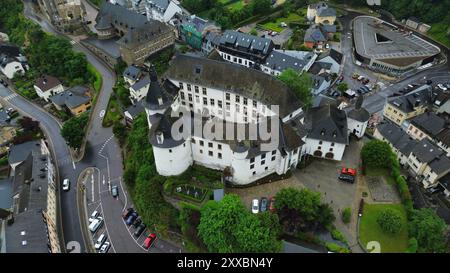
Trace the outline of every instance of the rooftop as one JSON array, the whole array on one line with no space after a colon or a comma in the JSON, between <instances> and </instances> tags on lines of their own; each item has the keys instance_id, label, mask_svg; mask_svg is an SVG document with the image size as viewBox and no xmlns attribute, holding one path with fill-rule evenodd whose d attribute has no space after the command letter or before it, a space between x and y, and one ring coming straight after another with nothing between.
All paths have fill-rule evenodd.
<instances>
[{"instance_id":1,"label":"rooftop","mask_svg":"<svg viewBox=\"0 0 450 273\"><path fill-rule=\"evenodd\" d=\"M90 102L90 97L86 94L89 90L89 88L81 86L75 86L60 93L50 97L50 100L57 105L61 106L66 105L69 109L73 109L79 106L87 103Z\"/></svg>"},{"instance_id":2,"label":"rooftop","mask_svg":"<svg viewBox=\"0 0 450 273\"><path fill-rule=\"evenodd\" d=\"M132 66L128 66L123 73L123 76L129 79L134 81L138 80L139 77L141 73L141 69L138 67L131 65Z\"/></svg>"},{"instance_id":3,"label":"rooftop","mask_svg":"<svg viewBox=\"0 0 450 273\"><path fill-rule=\"evenodd\" d=\"M404 59L396 61L403 66L417 61L417 58L422 59L438 54L440 49L415 35L410 35L397 30L395 26L374 17L364 16L360 16L354 19L353 28L355 48L358 54L370 59L377 59L385 61L390 61L397 62L393 59Z\"/></svg>"},{"instance_id":4,"label":"rooftop","mask_svg":"<svg viewBox=\"0 0 450 273\"><path fill-rule=\"evenodd\" d=\"M405 95L393 98L394 99L389 100L389 103L399 109L403 112L408 113L413 112L417 107L424 106L430 104L432 100L432 96L431 92L432 90L431 86L427 85L422 85L411 92Z\"/></svg>"},{"instance_id":5,"label":"rooftop","mask_svg":"<svg viewBox=\"0 0 450 273\"><path fill-rule=\"evenodd\" d=\"M269 56L268 56L264 65L278 71L282 71L289 68L299 71L302 71L306 67L307 67L310 62L314 61L315 57L315 54L311 52L306 52L302 56L296 57L285 53L285 52L277 50L273 50Z\"/></svg>"},{"instance_id":6,"label":"rooftop","mask_svg":"<svg viewBox=\"0 0 450 273\"><path fill-rule=\"evenodd\" d=\"M48 75L43 75L37 79L35 83L35 87L36 86L41 90L44 92L49 90L59 85L61 85L61 82L56 78L52 76Z\"/></svg>"},{"instance_id":7,"label":"rooftop","mask_svg":"<svg viewBox=\"0 0 450 273\"><path fill-rule=\"evenodd\" d=\"M404 155L407 156L411 153L413 149L419 142L410 137L403 129L398 126L392 123L388 122L383 122L385 123L380 123L377 127L377 129L382 136Z\"/></svg>"},{"instance_id":8,"label":"rooftop","mask_svg":"<svg viewBox=\"0 0 450 273\"><path fill-rule=\"evenodd\" d=\"M437 115L433 112L426 112L422 114L415 117L411 120L411 124L418 128L428 135L433 138L444 129L448 127L448 125L445 119Z\"/></svg>"},{"instance_id":9,"label":"rooftop","mask_svg":"<svg viewBox=\"0 0 450 273\"><path fill-rule=\"evenodd\" d=\"M239 65L186 55L177 55L165 75L172 80L178 80L213 88L218 88L223 90L250 98L266 105L278 105L280 110L280 116L283 117L303 107L303 103L298 100L293 92L285 85L274 77L257 70L245 68Z\"/></svg>"},{"instance_id":10,"label":"rooftop","mask_svg":"<svg viewBox=\"0 0 450 273\"><path fill-rule=\"evenodd\" d=\"M305 119L305 125L308 132L308 138L317 139L326 141L339 143L348 144L347 121L346 115L345 111L340 110L333 104L325 104L320 106L311 108L306 112Z\"/></svg>"}]
</instances>

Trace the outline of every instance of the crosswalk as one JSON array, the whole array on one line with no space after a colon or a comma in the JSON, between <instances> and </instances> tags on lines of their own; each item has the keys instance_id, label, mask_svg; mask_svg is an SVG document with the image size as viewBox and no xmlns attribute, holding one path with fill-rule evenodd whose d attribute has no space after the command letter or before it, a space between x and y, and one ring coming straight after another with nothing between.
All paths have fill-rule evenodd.
<instances>
[{"instance_id":1,"label":"crosswalk","mask_svg":"<svg viewBox=\"0 0 450 273\"><path fill-rule=\"evenodd\" d=\"M5 97L4 96L4 100L8 101L18 96L16 93L13 93L9 95Z\"/></svg>"},{"instance_id":2,"label":"crosswalk","mask_svg":"<svg viewBox=\"0 0 450 273\"><path fill-rule=\"evenodd\" d=\"M76 44L76 41L72 40L69 42L73 45Z\"/></svg>"}]
</instances>

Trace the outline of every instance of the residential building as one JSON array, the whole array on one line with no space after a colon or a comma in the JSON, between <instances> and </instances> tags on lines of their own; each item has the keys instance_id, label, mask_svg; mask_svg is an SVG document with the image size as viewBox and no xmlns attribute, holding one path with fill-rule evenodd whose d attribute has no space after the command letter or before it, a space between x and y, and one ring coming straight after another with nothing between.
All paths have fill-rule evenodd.
<instances>
[{"instance_id":1,"label":"residential building","mask_svg":"<svg viewBox=\"0 0 450 273\"><path fill-rule=\"evenodd\" d=\"M148 20L156 20L162 22L167 23L177 14L182 14L183 12L179 1L174 0L143 0L146 1L145 6L146 13Z\"/></svg>"},{"instance_id":2,"label":"residential building","mask_svg":"<svg viewBox=\"0 0 450 273\"><path fill-rule=\"evenodd\" d=\"M12 146L9 152L8 160L11 167L11 180L12 182L10 214L6 220L5 237L6 253L61 253L61 248L58 233L57 216L58 207L56 202L57 190L55 168L47 146L44 140L32 141L17 145Z\"/></svg>"},{"instance_id":3,"label":"residential building","mask_svg":"<svg viewBox=\"0 0 450 273\"><path fill-rule=\"evenodd\" d=\"M333 74L339 74L343 58L343 54L334 49L330 49L330 50L320 54L315 62L319 64L330 64L329 68L325 71L328 73Z\"/></svg>"},{"instance_id":4,"label":"residential building","mask_svg":"<svg viewBox=\"0 0 450 273\"><path fill-rule=\"evenodd\" d=\"M203 53L207 56L214 50L218 48L220 42L221 36L221 34L214 32L207 32L203 40L202 47L202 53Z\"/></svg>"},{"instance_id":5,"label":"residential building","mask_svg":"<svg viewBox=\"0 0 450 273\"><path fill-rule=\"evenodd\" d=\"M328 89L331 84L332 78L331 80L331 75L325 72L324 72L317 75L312 74L312 86L311 93L315 96L316 96Z\"/></svg>"},{"instance_id":6,"label":"residential building","mask_svg":"<svg viewBox=\"0 0 450 273\"><path fill-rule=\"evenodd\" d=\"M305 33L304 40L304 45L309 48L317 47L318 48L322 48L325 43L327 42L328 38L324 35L322 31L318 25L313 25L307 29Z\"/></svg>"},{"instance_id":7,"label":"residential building","mask_svg":"<svg viewBox=\"0 0 450 273\"><path fill-rule=\"evenodd\" d=\"M393 151L396 155L399 162L402 166L406 167L408 163L408 158L414 147L418 145L418 141L414 139L410 136L400 127L393 123L389 122L384 122L379 124L375 129L374 134L374 138L380 140L387 142L391 147Z\"/></svg>"},{"instance_id":8,"label":"residential building","mask_svg":"<svg viewBox=\"0 0 450 273\"><path fill-rule=\"evenodd\" d=\"M133 103L141 100L146 97L147 93L150 83L150 78L147 74L147 76L145 76L134 84L129 87L130 95L130 99Z\"/></svg>"},{"instance_id":9,"label":"residential building","mask_svg":"<svg viewBox=\"0 0 450 273\"><path fill-rule=\"evenodd\" d=\"M407 132L410 135L415 139L421 140L427 138L432 141L434 140L439 133L443 130L448 127L448 122L445 118L441 117L436 114L432 112L425 112L411 119L409 125Z\"/></svg>"},{"instance_id":10,"label":"residential building","mask_svg":"<svg viewBox=\"0 0 450 273\"><path fill-rule=\"evenodd\" d=\"M47 102L49 101L49 97L60 93L64 91L64 88L61 83L58 79L52 76L48 75L43 75L40 77L35 81L34 88L36 92L39 97Z\"/></svg>"},{"instance_id":11,"label":"residential building","mask_svg":"<svg viewBox=\"0 0 450 273\"><path fill-rule=\"evenodd\" d=\"M75 86L49 98L50 100L57 109L61 111L61 110L68 109L72 115L77 116L85 112L91 108L91 97L89 88L81 86Z\"/></svg>"},{"instance_id":12,"label":"residential building","mask_svg":"<svg viewBox=\"0 0 450 273\"><path fill-rule=\"evenodd\" d=\"M145 111L145 110L142 104L142 101L139 101L134 104L128 107L124 112L125 120L127 125L128 125L132 124L135 119L136 119L138 115Z\"/></svg>"},{"instance_id":13,"label":"residential building","mask_svg":"<svg viewBox=\"0 0 450 273\"><path fill-rule=\"evenodd\" d=\"M320 24L324 24L333 25L336 19L336 10L327 6L327 4L323 2L318 2L320 3L315 3L308 5L307 12L307 17L309 21L313 21L317 24L322 23Z\"/></svg>"},{"instance_id":14,"label":"residential building","mask_svg":"<svg viewBox=\"0 0 450 273\"><path fill-rule=\"evenodd\" d=\"M270 55L274 47L272 40L238 32L237 31L227 30L222 35L219 42L218 50L221 57L226 61L248 67L257 68L258 70L261 64L265 63L265 61Z\"/></svg>"},{"instance_id":15,"label":"residential building","mask_svg":"<svg viewBox=\"0 0 450 273\"><path fill-rule=\"evenodd\" d=\"M141 79L141 77L143 74L142 70L139 67L132 65L130 66L129 66L124 70L123 75L124 81L130 86L134 85L135 83Z\"/></svg>"},{"instance_id":16,"label":"residential building","mask_svg":"<svg viewBox=\"0 0 450 273\"><path fill-rule=\"evenodd\" d=\"M276 50L273 50L267 58L265 63L261 64L260 68L264 73L273 75L277 76L287 69L292 69L300 73L307 72L317 58L317 54L307 51Z\"/></svg>"},{"instance_id":17,"label":"residential building","mask_svg":"<svg viewBox=\"0 0 450 273\"><path fill-rule=\"evenodd\" d=\"M204 38L211 33L217 34L220 33L220 27L216 26L214 22L203 19L195 15L190 16L180 16L179 23L179 27L180 39L186 42L188 45L197 50L202 50Z\"/></svg>"},{"instance_id":18,"label":"residential building","mask_svg":"<svg viewBox=\"0 0 450 273\"><path fill-rule=\"evenodd\" d=\"M72 32L81 28L84 22L84 18L86 15L85 7L81 0L37 0L38 4L42 12L47 18L58 30L68 32Z\"/></svg>"},{"instance_id":19,"label":"residential building","mask_svg":"<svg viewBox=\"0 0 450 273\"><path fill-rule=\"evenodd\" d=\"M6 43L0 43L0 70L7 78L12 79L15 74L23 74L28 70L27 59L20 53L20 49L16 46L12 44Z\"/></svg>"},{"instance_id":20,"label":"residential building","mask_svg":"<svg viewBox=\"0 0 450 273\"><path fill-rule=\"evenodd\" d=\"M411 92L405 95L392 98L388 102L385 106L383 111L383 115L390 120L400 126L401 126L405 120L410 119L421 114L425 112L428 107L432 102L431 86L427 85L422 85Z\"/></svg>"},{"instance_id":21,"label":"residential building","mask_svg":"<svg viewBox=\"0 0 450 273\"><path fill-rule=\"evenodd\" d=\"M128 65L134 64L138 65L143 64L147 57L161 50L174 44L175 36L174 30L169 26L157 20L147 20L146 16L139 14L119 5L114 5L106 1L101 7L97 15L95 28L97 29L99 39L109 39L113 37L120 37L117 41L121 57Z\"/></svg>"}]
</instances>

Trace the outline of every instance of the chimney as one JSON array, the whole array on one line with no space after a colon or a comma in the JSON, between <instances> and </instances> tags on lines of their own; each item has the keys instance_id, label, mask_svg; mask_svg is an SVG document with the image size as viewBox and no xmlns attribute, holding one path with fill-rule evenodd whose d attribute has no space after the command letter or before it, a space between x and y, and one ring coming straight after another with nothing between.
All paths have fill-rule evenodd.
<instances>
[{"instance_id":1,"label":"chimney","mask_svg":"<svg viewBox=\"0 0 450 273\"><path fill-rule=\"evenodd\" d=\"M157 143L159 144L163 144L164 138L163 133L159 131L156 133L156 135Z\"/></svg>"},{"instance_id":2,"label":"chimney","mask_svg":"<svg viewBox=\"0 0 450 273\"><path fill-rule=\"evenodd\" d=\"M158 101L159 105L163 105L163 99L160 97L158 97Z\"/></svg>"}]
</instances>

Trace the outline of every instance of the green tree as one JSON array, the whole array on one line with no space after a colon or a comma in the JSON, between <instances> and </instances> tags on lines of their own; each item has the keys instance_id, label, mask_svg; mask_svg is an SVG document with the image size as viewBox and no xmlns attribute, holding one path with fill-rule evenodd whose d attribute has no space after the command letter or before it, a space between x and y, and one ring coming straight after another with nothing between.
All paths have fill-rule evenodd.
<instances>
[{"instance_id":1,"label":"green tree","mask_svg":"<svg viewBox=\"0 0 450 273\"><path fill-rule=\"evenodd\" d=\"M252 0L250 3L250 7L253 13L253 15L266 14L270 13L271 9L271 0Z\"/></svg>"},{"instance_id":2,"label":"green tree","mask_svg":"<svg viewBox=\"0 0 450 273\"><path fill-rule=\"evenodd\" d=\"M296 210L305 220L309 221L313 221L317 219L319 208L321 204L320 199L320 193L313 192L306 188L298 189L291 187L281 189L276 195L275 198L276 199L275 206L276 210L281 210L285 208L292 209Z\"/></svg>"},{"instance_id":3,"label":"green tree","mask_svg":"<svg viewBox=\"0 0 450 273\"><path fill-rule=\"evenodd\" d=\"M350 223L351 219L351 208L347 207L349 208L345 208L342 212L342 213L341 217L343 222L347 224L348 223Z\"/></svg>"},{"instance_id":4,"label":"green tree","mask_svg":"<svg viewBox=\"0 0 450 273\"><path fill-rule=\"evenodd\" d=\"M118 140L120 145L122 146L124 143L126 139L127 133L127 128L125 125L118 121L119 122L115 122L113 126L113 133Z\"/></svg>"},{"instance_id":5,"label":"green tree","mask_svg":"<svg viewBox=\"0 0 450 273\"><path fill-rule=\"evenodd\" d=\"M340 83L337 87L338 91L341 91L339 92L344 93L347 89L348 91L348 84L344 82Z\"/></svg>"},{"instance_id":6,"label":"green tree","mask_svg":"<svg viewBox=\"0 0 450 273\"><path fill-rule=\"evenodd\" d=\"M391 163L391 159L390 157L392 153L391 149L388 143L380 140L371 140L363 146L361 152L361 156L365 165L373 167L380 167L382 168L389 167Z\"/></svg>"},{"instance_id":7,"label":"green tree","mask_svg":"<svg viewBox=\"0 0 450 273\"><path fill-rule=\"evenodd\" d=\"M80 148L84 138L85 134L85 129L89 119L89 115L83 114L77 117L73 117L64 123L61 129L61 136L65 139L69 146L76 149Z\"/></svg>"},{"instance_id":8,"label":"green tree","mask_svg":"<svg viewBox=\"0 0 450 273\"><path fill-rule=\"evenodd\" d=\"M403 227L402 224L402 218L399 212L395 210L391 209L384 209L377 218L377 222L378 224L384 232L392 234L396 234L400 232Z\"/></svg>"},{"instance_id":9,"label":"green tree","mask_svg":"<svg viewBox=\"0 0 450 273\"><path fill-rule=\"evenodd\" d=\"M406 252L409 253L417 253L418 245L417 239L415 238L410 238L408 242L408 248Z\"/></svg>"},{"instance_id":10,"label":"green tree","mask_svg":"<svg viewBox=\"0 0 450 273\"><path fill-rule=\"evenodd\" d=\"M256 29L254 27L250 32L250 34L254 36L258 36L258 33Z\"/></svg>"},{"instance_id":11,"label":"green tree","mask_svg":"<svg viewBox=\"0 0 450 273\"><path fill-rule=\"evenodd\" d=\"M275 222L270 216L262 216L262 220L248 210L242 203L237 195L231 194L227 194L220 202L212 201L207 202L201 210L201 214L200 223L198 227L198 234L210 252L228 253L245 252L278 252L281 247L281 243L277 238L277 229L272 229Z\"/></svg>"},{"instance_id":12,"label":"green tree","mask_svg":"<svg viewBox=\"0 0 450 273\"><path fill-rule=\"evenodd\" d=\"M289 68L283 71L277 78L286 84L305 105L306 108L310 107L312 103L312 93L311 95L312 80L310 75L306 73L300 74L294 70Z\"/></svg>"},{"instance_id":13,"label":"green tree","mask_svg":"<svg viewBox=\"0 0 450 273\"><path fill-rule=\"evenodd\" d=\"M444 221L435 212L430 209L426 208L422 208L422 209L414 211L412 215L409 228L410 236L416 238L418 245L418 252L445 252L447 242L446 241L446 232L447 226Z\"/></svg>"}]
</instances>

